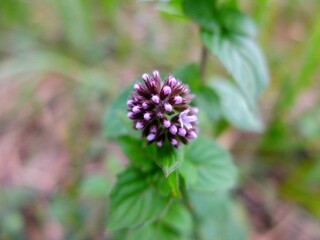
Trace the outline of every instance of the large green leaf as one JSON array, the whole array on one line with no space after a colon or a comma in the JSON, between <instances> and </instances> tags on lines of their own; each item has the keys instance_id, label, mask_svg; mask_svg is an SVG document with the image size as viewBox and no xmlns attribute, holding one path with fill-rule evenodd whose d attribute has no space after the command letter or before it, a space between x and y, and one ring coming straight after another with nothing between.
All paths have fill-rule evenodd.
<instances>
[{"instance_id":1,"label":"large green leaf","mask_svg":"<svg viewBox=\"0 0 320 240\"><path fill-rule=\"evenodd\" d=\"M221 32L214 33L206 31L201 31L201 37L205 45L210 51L222 64L233 78L246 97L248 102L253 105L262 92L265 88L268 82L268 74L266 64L263 55L255 42L250 38L237 34L233 34Z\"/></svg>"},{"instance_id":2,"label":"large green leaf","mask_svg":"<svg viewBox=\"0 0 320 240\"><path fill-rule=\"evenodd\" d=\"M206 86L203 86L199 88L199 89L196 93L195 103L199 109L205 113L210 121L215 122L219 119L221 115L221 111L219 105L219 99L216 93L211 88Z\"/></svg>"},{"instance_id":3,"label":"large green leaf","mask_svg":"<svg viewBox=\"0 0 320 240\"><path fill-rule=\"evenodd\" d=\"M245 214L243 209L241 205L233 200L226 194L212 195L200 193L192 193L190 196L192 206L194 211L197 218L197 225L199 228L198 234L202 240L210 240L214 239L225 240L244 240L248 239L247 232L247 226Z\"/></svg>"},{"instance_id":4,"label":"large green leaf","mask_svg":"<svg viewBox=\"0 0 320 240\"><path fill-rule=\"evenodd\" d=\"M126 228L131 229L138 227L147 222L151 222L157 219L160 214L166 209L170 201L170 197L160 193L156 187L155 182L161 182L161 179L157 178L154 174L151 177L133 168L129 168L119 176L118 180L111 193L111 211L108 226L108 230L112 231Z\"/></svg>"},{"instance_id":5,"label":"large green leaf","mask_svg":"<svg viewBox=\"0 0 320 240\"><path fill-rule=\"evenodd\" d=\"M221 31L225 31L250 37L255 37L256 33L256 28L254 24L250 18L238 10L234 8L223 8L218 10L219 17L218 15L220 26L221 24Z\"/></svg>"},{"instance_id":6,"label":"large green leaf","mask_svg":"<svg viewBox=\"0 0 320 240\"><path fill-rule=\"evenodd\" d=\"M217 12L215 4L215 0L201 0L197 1L191 0L184 0L183 4L182 4L185 14L198 24L203 28L207 30L213 31L217 31L219 28L219 24L216 20Z\"/></svg>"},{"instance_id":7,"label":"large green leaf","mask_svg":"<svg viewBox=\"0 0 320 240\"><path fill-rule=\"evenodd\" d=\"M126 240L142 240L146 239L159 240L187 240L191 239L192 229L192 219L190 214L187 208L179 202L173 202L170 206L167 212L160 218L155 222L133 231L128 233Z\"/></svg>"},{"instance_id":8,"label":"large green leaf","mask_svg":"<svg viewBox=\"0 0 320 240\"><path fill-rule=\"evenodd\" d=\"M261 120L255 109L248 104L243 95L234 85L229 82L225 81L216 80L211 83L211 87L215 89L220 99L220 103L221 111L226 120L234 126L243 130L259 132L263 129Z\"/></svg>"},{"instance_id":9,"label":"large green leaf","mask_svg":"<svg viewBox=\"0 0 320 240\"><path fill-rule=\"evenodd\" d=\"M106 113L103 120L103 125L104 135L107 139L111 140L115 140L122 136L126 135L128 134L130 129L131 129L130 122L126 114L127 103L126 103L130 93L132 90L132 86L130 85L123 90L114 100L109 107L109 108Z\"/></svg>"},{"instance_id":10,"label":"large green leaf","mask_svg":"<svg viewBox=\"0 0 320 240\"><path fill-rule=\"evenodd\" d=\"M230 155L225 150L220 147L213 141L209 140L197 139L192 142L188 148L186 148L185 156L185 160L184 164L180 168L181 173L185 180L187 187L192 190L209 192L222 191L226 190L234 186L236 181L237 174L236 173L236 169L232 162Z\"/></svg>"},{"instance_id":11,"label":"large green leaf","mask_svg":"<svg viewBox=\"0 0 320 240\"><path fill-rule=\"evenodd\" d=\"M147 171L155 167L154 158L155 160L156 150L154 146L155 145L149 145L147 146L145 141L142 139L136 139L128 136L124 136L119 139L119 143L121 148L131 162L135 167L139 168L144 171Z\"/></svg>"}]
</instances>

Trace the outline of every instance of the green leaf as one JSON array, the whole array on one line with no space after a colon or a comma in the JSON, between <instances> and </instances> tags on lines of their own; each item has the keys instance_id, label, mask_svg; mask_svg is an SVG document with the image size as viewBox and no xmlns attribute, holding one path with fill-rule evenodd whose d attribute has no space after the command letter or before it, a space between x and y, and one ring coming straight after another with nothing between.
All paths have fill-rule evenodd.
<instances>
[{"instance_id":1,"label":"green leaf","mask_svg":"<svg viewBox=\"0 0 320 240\"><path fill-rule=\"evenodd\" d=\"M253 38L256 34L256 27L252 20L247 16L238 10L233 8L223 8L219 10L219 21L223 30L229 32L242 35Z\"/></svg>"},{"instance_id":2,"label":"green leaf","mask_svg":"<svg viewBox=\"0 0 320 240\"><path fill-rule=\"evenodd\" d=\"M214 33L206 31L201 31L201 37L205 45L210 51L222 64L233 78L247 99L250 104L254 104L268 83L268 74L266 64L263 55L255 42L251 39L237 34L219 33Z\"/></svg>"},{"instance_id":3,"label":"green leaf","mask_svg":"<svg viewBox=\"0 0 320 240\"><path fill-rule=\"evenodd\" d=\"M119 138L119 143L122 150L134 166L144 171L147 171L155 167L155 164L153 160L154 160L156 152L154 145L149 145L147 146L145 141L142 139L135 139L131 137L127 136L126 136Z\"/></svg>"},{"instance_id":4,"label":"green leaf","mask_svg":"<svg viewBox=\"0 0 320 240\"><path fill-rule=\"evenodd\" d=\"M90 15L88 10L90 6L87 1L83 0L76 1L70 0L59 0L57 1L53 1L53 3L56 7L59 15L59 19L61 19L61 26L63 27L64 33L67 39L73 45L80 50L82 50L92 44L92 25ZM76 22L78 24L73 24Z\"/></svg>"},{"instance_id":5,"label":"green leaf","mask_svg":"<svg viewBox=\"0 0 320 240\"><path fill-rule=\"evenodd\" d=\"M129 96L132 90L132 86L130 85L123 90L114 100L111 104L104 117L103 121L103 125L104 135L107 139L111 140L115 140L119 138L121 136L127 135L129 133L129 129L131 129L130 122L126 115L126 111L127 105L126 103Z\"/></svg>"},{"instance_id":6,"label":"green leaf","mask_svg":"<svg viewBox=\"0 0 320 240\"><path fill-rule=\"evenodd\" d=\"M163 2L159 2L157 5L157 9L162 12L166 14L167 14L180 17L184 17L184 13L181 5L183 0L168 0L170 1Z\"/></svg>"},{"instance_id":7,"label":"green leaf","mask_svg":"<svg viewBox=\"0 0 320 240\"><path fill-rule=\"evenodd\" d=\"M173 172L175 173L169 175L167 179L167 182L170 187L171 191L173 197L178 198L180 198L180 194L179 181L179 175L177 171Z\"/></svg>"},{"instance_id":8,"label":"green leaf","mask_svg":"<svg viewBox=\"0 0 320 240\"><path fill-rule=\"evenodd\" d=\"M185 180L187 187L192 190L199 191L211 192L220 191L224 191L234 186L237 178L236 169L232 162L230 155L223 149L217 145L214 141L199 139L192 141L188 148L186 148L185 158L185 162L180 169L180 171Z\"/></svg>"},{"instance_id":9,"label":"green leaf","mask_svg":"<svg viewBox=\"0 0 320 240\"><path fill-rule=\"evenodd\" d=\"M191 240L192 228L192 219L190 214L187 208L179 202L173 202L170 206L165 214L155 222L138 229L130 232L126 240L139 240L143 239L164 240Z\"/></svg>"},{"instance_id":10,"label":"green leaf","mask_svg":"<svg viewBox=\"0 0 320 240\"><path fill-rule=\"evenodd\" d=\"M172 74L173 74L175 78L180 80L185 84L187 84L190 88L192 92L198 91L201 86L200 75L200 73L198 65L193 63L191 64L187 64L182 66L175 69Z\"/></svg>"},{"instance_id":11,"label":"green leaf","mask_svg":"<svg viewBox=\"0 0 320 240\"><path fill-rule=\"evenodd\" d=\"M178 149L174 148L170 143L166 142L161 148L157 148L157 153L155 161L162 169L166 177L167 177L178 168L180 167L183 161L184 157L184 151L182 146Z\"/></svg>"},{"instance_id":12,"label":"green leaf","mask_svg":"<svg viewBox=\"0 0 320 240\"><path fill-rule=\"evenodd\" d=\"M249 105L246 101L243 96L238 89L229 82L225 81L216 80L211 83L212 88L214 88L219 96L221 103L221 110L223 115L229 123L241 129L249 131L261 132L263 128L260 118L255 110L251 107Z\"/></svg>"},{"instance_id":13,"label":"green leaf","mask_svg":"<svg viewBox=\"0 0 320 240\"><path fill-rule=\"evenodd\" d=\"M198 89L200 90L196 92L196 94L195 103L198 108L205 113L210 121L215 122L219 119L221 115L221 111L219 105L219 99L217 95L211 88L206 86L203 86Z\"/></svg>"},{"instance_id":14,"label":"green leaf","mask_svg":"<svg viewBox=\"0 0 320 240\"><path fill-rule=\"evenodd\" d=\"M157 219L159 215L163 212L168 205L171 197L161 195L154 184L160 180L153 175L149 178L146 174L139 171L133 168L129 168L119 176L118 180L111 193L111 211L108 226L108 230L113 231L126 228L131 229L138 227L147 222L151 222Z\"/></svg>"},{"instance_id":15,"label":"green leaf","mask_svg":"<svg viewBox=\"0 0 320 240\"><path fill-rule=\"evenodd\" d=\"M211 121L217 121L220 116L219 100L217 95L211 88L201 85L199 68L197 64L188 64L173 70L173 74L176 78L181 80L190 87L192 93L194 93L196 97L194 98L193 102L200 110L200 111L205 113Z\"/></svg>"},{"instance_id":16,"label":"green leaf","mask_svg":"<svg viewBox=\"0 0 320 240\"><path fill-rule=\"evenodd\" d=\"M210 240L214 239L225 240L244 240L248 239L248 233L246 219L244 210L240 204L232 200L229 196L225 194L213 195L198 193L192 193L190 197L192 206L194 211L197 218L197 222L199 227L199 235L202 240Z\"/></svg>"},{"instance_id":17,"label":"green leaf","mask_svg":"<svg viewBox=\"0 0 320 240\"><path fill-rule=\"evenodd\" d=\"M81 193L81 194L83 197L94 198L102 198L106 197L106 194L109 193L110 189L110 184L108 180L105 176L101 175L95 175L85 178L81 184L81 189L80 187Z\"/></svg>"},{"instance_id":18,"label":"green leaf","mask_svg":"<svg viewBox=\"0 0 320 240\"><path fill-rule=\"evenodd\" d=\"M215 0L202 0L198 1L190 0L184 0L183 4L182 4L185 14L198 24L204 29L212 31L217 31L219 28L219 24L216 19L217 12L215 4Z\"/></svg>"}]
</instances>

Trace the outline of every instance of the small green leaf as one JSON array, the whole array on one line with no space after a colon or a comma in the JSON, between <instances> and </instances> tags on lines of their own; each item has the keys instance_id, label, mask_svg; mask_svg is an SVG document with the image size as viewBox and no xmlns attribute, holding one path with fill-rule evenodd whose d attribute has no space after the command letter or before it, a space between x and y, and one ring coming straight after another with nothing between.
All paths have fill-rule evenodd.
<instances>
[{"instance_id":1,"label":"small green leaf","mask_svg":"<svg viewBox=\"0 0 320 240\"><path fill-rule=\"evenodd\" d=\"M234 201L226 194L212 195L200 193L192 193L190 196L192 206L197 218L198 222L199 230L199 234L202 240L210 240L214 239L225 240L244 240L248 239L247 221L243 207L238 203Z\"/></svg>"},{"instance_id":2,"label":"small green leaf","mask_svg":"<svg viewBox=\"0 0 320 240\"><path fill-rule=\"evenodd\" d=\"M166 177L167 177L178 168L180 167L183 161L184 156L183 155L183 146L178 149L174 148L170 143L166 142L161 148L157 148L157 153L155 161L162 169Z\"/></svg>"},{"instance_id":3,"label":"small green leaf","mask_svg":"<svg viewBox=\"0 0 320 240\"><path fill-rule=\"evenodd\" d=\"M256 43L251 39L238 34L222 33L214 33L206 31L201 31L201 37L204 43L213 55L217 57L222 64L233 78L250 104L254 104L261 93L265 88L268 82L268 73L264 57Z\"/></svg>"},{"instance_id":4,"label":"small green leaf","mask_svg":"<svg viewBox=\"0 0 320 240\"><path fill-rule=\"evenodd\" d=\"M221 110L223 115L227 121L238 128L249 131L261 132L263 130L262 123L255 109L251 108L239 90L229 82L225 81L220 81L216 80L211 83L211 85L216 91L220 98L221 104Z\"/></svg>"},{"instance_id":5,"label":"small green leaf","mask_svg":"<svg viewBox=\"0 0 320 240\"><path fill-rule=\"evenodd\" d=\"M153 159L155 158L156 152L154 145L149 145L147 146L145 141L142 139L135 139L131 137L127 136L126 136L119 138L119 143L121 148L131 162L135 167L139 168L144 171L147 171L155 167L155 165Z\"/></svg>"},{"instance_id":6,"label":"small green leaf","mask_svg":"<svg viewBox=\"0 0 320 240\"><path fill-rule=\"evenodd\" d=\"M211 192L220 191L224 191L234 186L237 178L236 169L232 162L230 155L225 150L220 147L214 142L209 140L198 139L191 142L190 147L186 147L185 158L185 163L181 166L180 171L185 180L187 187L192 190L199 191Z\"/></svg>"},{"instance_id":7,"label":"small green leaf","mask_svg":"<svg viewBox=\"0 0 320 240\"><path fill-rule=\"evenodd\" d=\"M169 175L167 179L167 182L170 187L171 191L173 197L178 198L180 198L179 180L179 175L177 171L175 171L175 172Z\"/></svg>"},{"instance_id":8,"label":"small green leaf","mask_svg":"<svg viewBox=\"0 0 320 240\"><path fill-rule=\"evenodd\" d=\"M104 135L107 139L111 140L115 140L121 136L127 135L129 133L129 129L131 129L130 122L126 115L126 111L127 105L126 103L130 93L132 90L132 86L130 85L121 92L115 99L111 104L104 117L103 121Z\"/></svg>"},{"instance_id":9,"label":"small green leaf","mask_svg":"<svg viewBox=\"0 0 320 240\"><path fill-rule=\"evenodd\" d=\"M160 240L191 240L192 232L192 219L190 214L187 208L179 202L173 202L170 206L165 214L155 222L133 231L129 232L126 240L140 240L145 239Z\"/></svg>"},{"instance_id":10,"label":"small green leaf","mask_svg":"<svg viewBox=\"0 0 320 240\"><path fill-rule=\"evenodd\" d=\"M133 168L128 168L126 171L120 174L118 180L111 193L111 211L108 226L108 230L113 231L126 228L131 229L138 227L147 222L151 222L157 219L160 214L166 209L170 201L170 197L161 195L154 184L160 179L154 179L153 174L150 179L146 174L139 171Z\"/></svg>"}]
</instances>

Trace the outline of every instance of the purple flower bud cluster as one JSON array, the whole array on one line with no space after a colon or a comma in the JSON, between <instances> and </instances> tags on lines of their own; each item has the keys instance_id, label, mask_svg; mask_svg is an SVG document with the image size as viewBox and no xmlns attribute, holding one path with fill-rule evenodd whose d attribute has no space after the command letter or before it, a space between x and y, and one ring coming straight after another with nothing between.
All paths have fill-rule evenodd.
<instances>
[{"instance_id":1,"label":"purple flower bud cluster","mask_svg":"<svg viewBox=\"0 0 320 240\"><path fill-rule=\"evenodd\" d=\"M163 84L158 71L154 71L152 75L147 74L143 74L142 77L144 84L139 82L135 83L133 92L127 101L128 109L127 115L133 122L134 128L142 131L142 136L146 138L149 144L155 142L157 146L161 147L167 139L174 147L179 147L181 143L187 144L189 140L197 138L198 129L196 127L198 120L197 115L198 109L188 106L193 97L190 93L189 87L180 81L175 79L171 74L167 76Z\"/></svg>"}]
</instances>

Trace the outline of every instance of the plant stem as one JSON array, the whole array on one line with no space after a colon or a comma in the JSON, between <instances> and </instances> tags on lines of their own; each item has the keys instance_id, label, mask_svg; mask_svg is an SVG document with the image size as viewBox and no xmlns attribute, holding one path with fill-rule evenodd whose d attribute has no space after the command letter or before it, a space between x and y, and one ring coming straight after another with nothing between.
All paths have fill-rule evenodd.
<instances>
[{"instance_id":1,"label":"plant stem","mask_svg":"<svg viewBox=\"0 0 320 240\"><path fill-rule=\"evenodd\" d=\"M207 62L208 56L208 51L206 47L204 46L203 45L201 51L200 68L200 79L203 84L205 81L205 74Z\"/></svg>"}]
</instances>

